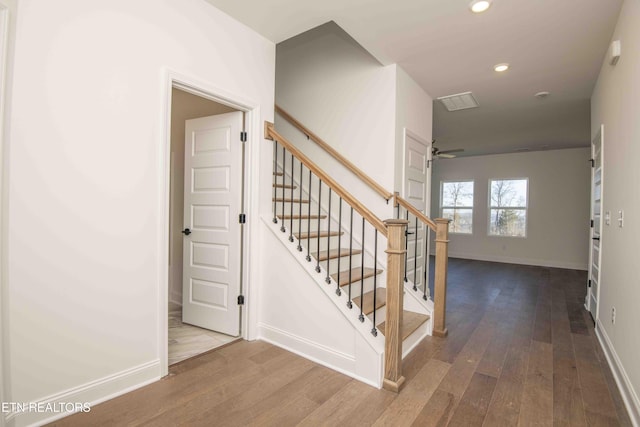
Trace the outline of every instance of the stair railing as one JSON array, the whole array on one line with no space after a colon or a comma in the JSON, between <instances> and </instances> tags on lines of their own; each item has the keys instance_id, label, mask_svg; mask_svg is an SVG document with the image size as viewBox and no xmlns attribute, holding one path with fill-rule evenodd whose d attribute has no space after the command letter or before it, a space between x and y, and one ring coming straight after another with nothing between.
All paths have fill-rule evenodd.
<instances>
[{"instance_id":1,"label":"stair railing","mask_svg":"<svg viewBox=\"0 0 640 427\"><path fill-rule=\"evenodd\" d=\"M427 227L436 233L436 256L434 286L434 324L433 335L447 337L448 331L445 325L447 269L448 259L448 226L449 220L440 218L432 220L426 216L398 194L389 192L326 142L277 104L274 109L278 114L324 150L384 198L387 202L393 198L397 213L397 218L400 218L400 211L403 210L403 216L408 222L408 229L412 229L405 240L404 275L404 283L408 282L410 275L413 280L413 287L415 291L422 287L424 301L429 300L430 294L428 285L429 257L428 245L429 241ZM418 275L418 251L422 251L423 262L422 275ZM419 236L422 232L424 236L424 248L418 246ZM408 244L413 239L413 253L408 252ZM413 275L408 260L413 254Z\"/></svg>"},{"instance_id":2,"label":"stair railing","mask_svg":"<svg viewBox=\"0 0 640 427\"><path fill-rule=\"evenodd\" d=\"M302 252L306 249L306 260L311 263L315 257L315 272L326 274L325 280L327 284L335 283L335 292L338 296L347 291L347 307L352 310L354 299L359 298L360 309L354 314L361 323L365 321L364 305L365 297L364 279L368 277L373 277L371 335L378 336L376 313L378 294L378 239L380 235L387 240L387 279L386 284L387 304L384 335L385 339L384 388L397 392L403 383L402 370L402 335L401 331L403 299L402 264L405 254L405 234L407 221L394 219L382 221L298 149L276 131L271 123L265 123L265 138L273 141L274 168L273 173L273 222L280 225L280 231L289 233L288 240L292 242L298 241L297 251ZM365 269L365 242L373 237L373 269ZM328 225L326 231L321 230L323 186L325 187ZM343 219L349 223L348 250L343 253L341 247L342 241ZM331 224L335 198L338 204L337 229L333 231ZM341 272L341 257L348 257L348 270ZM331 238L338 239L337 253L332 254ZM337 270L333 275L330 261L334 255L337 260ZM356 233L360 239L358 243L362 249L358 251L353 243ZM357 252L361 254L360 266L355 265L354 256ZM311 207L312 195L316 195L317 211ZM293 223L293 218L298 219L297 235ZM312 231L311 220L317 220L317 225ZM295 197L293 190L299 186L299 195ZM315 247L311 247L311 238L317 239ZM325 248L320 247L322 238L327 243ZM306 220L306 230L300 225ZM360 217L354 221L354 214ZM321 265L326 260L326 266Z\"/></svg>"},{"instance_id":3,"label":"stair railing","mask_svg":"<svg viewBox=\"0 0 640 427\"><path fill-rule=\"evenodd\" d=\"M448 264L448 225L451 220L444 218L430 219L396 192L394 196L394 206L396 210L396 218L405 220L408 224L405 242L405 252L402 280L407 283L411 277L414 291L418 291L421 286L424 300L429 300L429 266L430 260L428 247L429 243L429 235L428 230L433 230L436 234L435 242L436 246L434 284L434 306L433 335L441 337L447 336L446 319L447 268ZM421 266L418 265L419 251L422 251L423 262ZM409 249L409 242L413 241L413 253ZM413 262L408 261L411 255L413 255ZM418 274L421 268L423 274Z\"/></svg>"},{"instance_id":4,"label":"stair railing","mask_svg":"<svg viewBox=\"0 0 640 427\"><path fill-rule=\"evenodd\" d=\"M392 199L394 195L379 184L349 160L296 119L282 108L276 105L275 110L278 114L303 133L309 139L315 143L339 162L380 195L388 202Z\"/></svg>"}]
</instances>

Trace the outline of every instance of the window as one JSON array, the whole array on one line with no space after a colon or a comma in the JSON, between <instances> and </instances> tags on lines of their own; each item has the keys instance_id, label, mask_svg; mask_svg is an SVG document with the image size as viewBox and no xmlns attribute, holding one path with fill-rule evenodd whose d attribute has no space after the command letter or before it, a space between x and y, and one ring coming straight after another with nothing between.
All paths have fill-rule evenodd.
<instances>
[{"instance_id":1,"label":"window","mask_svg":"<svg viewBox=\"0 0 640 427\"><path fill-rule=\"evenodd\" d=\"M509 180L491 180L490 183L489 235L498 236L526 237L527 201L528 179L511 179Z\"/></svg>"},{"instance_id":2,"label":"window","mask_svg":"<svg viewBox=\"0 0 640 427\"><path fill-rule=\"evenodd\" d=\"M441 214L443 218L451 219L449 226L449 233L472 234L473 211L474 181L441 182L441 183Z\"/></svg>"}]
</instances>

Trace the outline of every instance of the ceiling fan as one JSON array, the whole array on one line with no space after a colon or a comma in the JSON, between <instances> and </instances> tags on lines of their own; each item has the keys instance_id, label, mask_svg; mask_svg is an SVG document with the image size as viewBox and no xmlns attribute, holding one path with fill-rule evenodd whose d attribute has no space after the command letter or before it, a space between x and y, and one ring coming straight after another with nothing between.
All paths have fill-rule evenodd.
<instances>
[{"instance_id":1,"label":"ceiling fan","mask_svg":"<svg viewBox=\"0 0 640 427\"><path fill-rule=\"evenodd\" d=\"M441 151L435 146L436 142L434 139L432 142L432 154L433 158L438 158L449 159L457 157L454 153L462 152L465 150L463 149L454 149Z\"/></svg>"}]
</instances>

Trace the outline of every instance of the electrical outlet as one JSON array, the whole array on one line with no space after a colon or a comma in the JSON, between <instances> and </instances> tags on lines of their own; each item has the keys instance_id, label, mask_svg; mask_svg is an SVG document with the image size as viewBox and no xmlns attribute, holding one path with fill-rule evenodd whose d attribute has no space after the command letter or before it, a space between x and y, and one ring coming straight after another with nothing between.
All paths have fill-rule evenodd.
<instances>
[{"instance_id":1,"label":"electrical outlet","mask_svg":"<svg viewBox=\"0 0 640 427\"><path fill-rule=\"evenodd\" d=\"M623 228L624 224L624 211L622 210L621 209L618 213L618 224L619 228Z\"/></svg>"},{"instance_id":2,"label":"electrical outlet","mask_svg":"<svg viewBox=\"0 0 640 427\"><path fill-rule=\"evenodd\" d=\"M605 216L605 225L609 226L611 223L611 213L610 211L606 211Z\"/></svg>"},{"instance_id":3,"label":"electrical outlet","mask_svg":"<svg viewBox=\"0 0 640 427\"><path fill-rule=\"evenodd\" d=\"M611 321L612 319L612 324L615 324L616 318L616 310L614 306L612 309Z\"/></svg>"}]
</instances>

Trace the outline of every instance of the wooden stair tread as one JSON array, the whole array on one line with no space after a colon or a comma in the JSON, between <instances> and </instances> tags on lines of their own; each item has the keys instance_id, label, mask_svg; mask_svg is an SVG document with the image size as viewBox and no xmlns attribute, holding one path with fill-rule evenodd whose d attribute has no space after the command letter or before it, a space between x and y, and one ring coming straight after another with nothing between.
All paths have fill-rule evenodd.
<instances>
[{"instance_id":1,"label":"wooden stair tread","mask_svg":"<svg viewBox=\"0 0 640 427\"><path fill-rule=\"evenodd\" d=\"M286 202L288 203L293 201L293 203L309 203L309 201L308 199L304 199L300 200L300 199L294 197L293 200L289 197L285 197L287 198L284 198L284 202ZM279 198L272 198L272 201L277 202L283 202L283 199L282 197L277 197Z\"/></svg>"},{"instance_id":2,"label":"wooden stair tread","mask_svg":"<svg viewBox=\"0 0 640 427\"><path fill-rule=\"evenodd\" d=\"M376 274L382 273L382 270L378 269L377 271L372 268L365 267L363 273L360 268L353 268L351 271L351 283L353 283L361 280L361 278L364 279L374 276ZM349 270L345 270L330 276L339 283L339 286L349 285Z\"/></svg>"},{"instance_id":3,"label":"wooden stair tread","mask_svg":"<svg viewBox=\"0 0 640 427\"><path fill-rule=\"evenodd\" d=\"M289 184L274 184L271 186L278 188L293 189L297 189L297 186Z\"/></svg>"},{"instance_id":4,"label":"wooden stair tread","mask_svg":"<svg viewBox=\"0 0 640 427\"><path fill-rule=\"evenodd\" d=\"M373 312L373 298L375 292L371 291L364 294L363 299L364 301L362 305L360 303L360 296L353 298L353 302L360 307L362 307L362 310L365 315L368 315ZM377 310L386 305L386 288L377 288L376 295L376 305L375 309Z\"/></svg>"},{"instance_id":5,"label":"wooden stair tread","mask_svg":"<svg viewBox=\"0 0 640 427\"><path fill-rule=\"evenodd\" d=\"M312 256L316 259L320 261L325 261L328 259L335 259L339 257L349 256L349 248L341 248L339 249L331 249L327 255L327 250L323 251L319 251L321 252L318 258L317 253L313 253ZM362 251L358 249L354 249L350 252L354 255L360 254Z\"/></svg>"},{"instance_id":6,"label":"wooden stair tread","mask_svg":"<svg viewBox=\"0 0 640 427\"><path fill-rule=\"evenodd\" d=\"M343 232L332 231L330 234L326 231L321 231L319 234L316 230L316 232L298 234L298 233L294 234L294 235L298 240L305 239L323 237L336 236L344 234Z\"/></svg>"},{"instance_id":7,"label":"wooden stair tread","mask_svg":"<svg viewBox=\"0 0 640 427\"><path fill-rule=\"evenodd\" d=\"M430 316L408 311L403 310L403 321L401 326L402 336L402 340L404 340L416 330L420 326L430 318ZM378 325L378 330L384 335L385 331L386 321Z\"/></svg>"},{"instance_id":8,"label":"wooden stair tread","mask_svg":"<svg viewBox=\"0 0 640 427\"><path fill-rule=\"evenodd\" d=\"M287 214L285 215L278 215L279 218L285 220L293 219L296 220L302 219L303 220L322 219L326 219L328 215L322 215L318 216L317 214L313 215L300 215L296 214L292 215Z\"/></svg>"}]
</instances>

